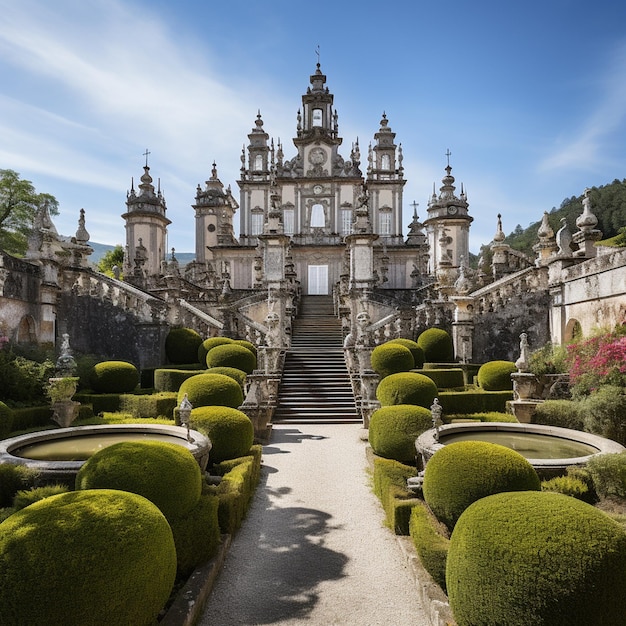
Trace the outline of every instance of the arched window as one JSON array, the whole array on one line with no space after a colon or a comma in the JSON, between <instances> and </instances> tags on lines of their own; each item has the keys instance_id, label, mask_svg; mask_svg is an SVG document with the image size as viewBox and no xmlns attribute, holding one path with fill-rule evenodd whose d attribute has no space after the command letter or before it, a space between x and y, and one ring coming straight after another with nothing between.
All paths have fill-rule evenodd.
<instances>
[{"instance_id":1,"label":"arched window","mask_svg":"<svg viewBox=\"0 0 626 626\"><path fill-rule=\"evenodd\" d=\"M311 212L310 225L312 228L317 227L321 228L325 227L325 218L324 209L321 204L318 203L311 206Z\"/></svg>"},{"instance_id":2,"label":"arched window","mask_svg":"<svg viewBox=\"0 0 626 626\"><path fill-rule=\"evenodd\" d=\"M255 156L254 163L254 169L255 171L259 171L263 170L263 157L260 153Z\"/></svg>"},{"instance_id":3,"label":"arched window","mask_svg":"<svg viewBox=\"0 0 626 626\"><path fill-rule=\"evenodd\" d=\"M390 156L387 154L383 154L381 158L381 169L388 170L390 169Z\"/></svg>"}]
</instances>

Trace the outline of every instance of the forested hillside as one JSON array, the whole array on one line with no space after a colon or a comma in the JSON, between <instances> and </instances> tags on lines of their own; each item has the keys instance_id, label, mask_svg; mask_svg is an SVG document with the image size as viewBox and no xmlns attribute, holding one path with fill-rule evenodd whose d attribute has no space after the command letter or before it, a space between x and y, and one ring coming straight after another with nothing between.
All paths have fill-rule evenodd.
<instances>
[{"instance_id":1,"label":"forested hillside","mask_svg":"<svg viewBox=\"0 0 626 626\"><path fill-rule=\"evenodd\" d=\"M598 219L597 229L603 232L603 240L615 237L622 228L626 228L626 179L620 181L616 179L612 183L598 187L592 187L590 191L590 208ZM583 195L564 199L559 208L553 207L549 212L549 221L555 232L561 227L561 218L566 218L570 230L573 234L577 229L575 223L576 219L582 212L582 203ZM539 215L539 220L524 230L519 224L512 233L507 236L506 241L512 248L523 252L534 259L535 254L531 247L538 242L537 232L543 215Z\"/></svg>"}]
</instances>

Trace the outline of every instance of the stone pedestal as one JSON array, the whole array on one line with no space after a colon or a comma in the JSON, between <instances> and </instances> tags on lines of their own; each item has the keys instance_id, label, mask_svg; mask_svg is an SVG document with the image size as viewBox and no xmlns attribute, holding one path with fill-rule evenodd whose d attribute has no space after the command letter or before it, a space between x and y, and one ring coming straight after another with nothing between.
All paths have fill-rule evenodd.
<instances>
[{"instance_id":1,"label":"stone pedestal","mask_svg":"<svg viewBox=\"0 0 626 626\"><path fill-rule=\"evenodd\" d=\"M513 414L520 423L532 423L532 418L536 410L536 407L543 402L543 400L533 399L528 399L524 400L515 400L507 402L507 406L512 414Z\"/></svg>"}]
</instances>

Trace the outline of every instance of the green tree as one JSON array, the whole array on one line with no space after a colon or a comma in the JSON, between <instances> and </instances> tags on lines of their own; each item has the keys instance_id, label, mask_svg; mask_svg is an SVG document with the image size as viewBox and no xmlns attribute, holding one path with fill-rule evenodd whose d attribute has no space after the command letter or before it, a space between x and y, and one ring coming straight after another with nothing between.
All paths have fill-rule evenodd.
<instances>
[{"instance_id":1,"label":"green tree","mask_svg":"<svg viewBox=\"0 0 626 626\"><path fill-rule=\"evenodd\" d=\"M21 179L17 172L7 169L0 169L0 249L9 253L21 256L26 252L28 235L33 225L33 221L37 210L47 202L49 210L51 215L58 215L58 202L54 196L46 193L37 193L31 181Z\"/></svg>"},{"instance_id":2,"label":"green tree","mask_svg":"<svg viewBox=\"0 0 626 626\"><path fill-rule=\"evenodd\" d=\"M121 270L124 260L124 248L119 244L114 248L106 252L98 262L97 267L99 271L111 277L114 277L113 267L116 266Z\"/></svg>"}]
</instances>

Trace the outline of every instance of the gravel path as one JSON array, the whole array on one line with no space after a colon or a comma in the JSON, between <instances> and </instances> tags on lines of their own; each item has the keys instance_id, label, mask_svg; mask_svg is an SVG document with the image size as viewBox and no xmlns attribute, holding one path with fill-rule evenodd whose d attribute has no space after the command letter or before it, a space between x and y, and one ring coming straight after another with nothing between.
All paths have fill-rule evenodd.
<instances>
[{"instance_id":1,"label":"gravel path","mask_svg":"<svg viewBox=\"0 0 626 626\"><path fill-rule=\"evenodd\" d=\"M247 518L232 544L223 569L205 609L199 626L234 626L270 624L298 625L307 624L354 626L426 626L429 622L418 598L415 583L392 533L383 526L384 516L381 506L372 492L366 472L365 444L359 437L361 430L357 424L323 424L275 425L270 445L264 447L262 478Z\"/></svg>"}]
</instances>

